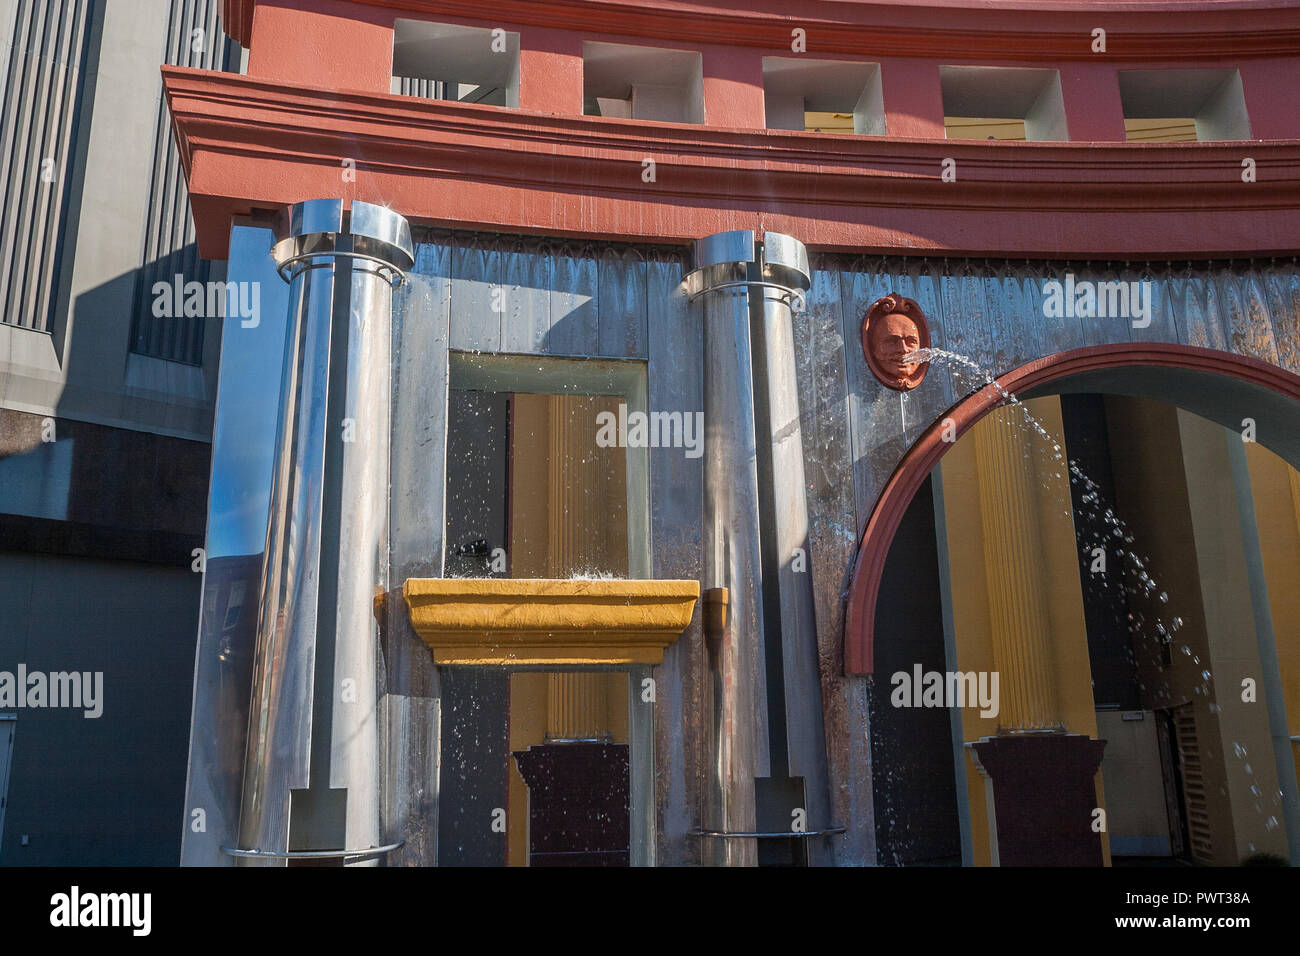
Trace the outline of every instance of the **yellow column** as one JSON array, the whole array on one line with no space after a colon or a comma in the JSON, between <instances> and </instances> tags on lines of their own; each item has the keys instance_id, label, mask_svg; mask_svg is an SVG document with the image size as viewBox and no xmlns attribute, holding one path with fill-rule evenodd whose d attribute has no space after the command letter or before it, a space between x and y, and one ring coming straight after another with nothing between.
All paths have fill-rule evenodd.
<instances>
[{"instance_id":1,"label":"yellow column","mask_svg":"<svg viewBox=\"0 0 1300 956\"><path fill-rule=\"evenodd\" d=\"M1043 599L1047 591L1043 575L1045 556L1037 513L1038 477L1030 456L1034 448L1023 430L1023 414L1015 408L998 408L973 432L979 476L979 494L989 601L991 635L1000 684L1000 731L1063 730L1052 659L1050 618Z\"/></svg>"},{"instance_id":2,"label":"yellow column","mask_svg":"<svg viewBox=\"0 0 1300 956\"><path fill-rule=\"evenodd\" d=\"M601 476L590 473L603 465L594 454L598 405L589 397L556 395L550 397L549 514L550 525L548 559L550 577L563 578L604 565L603 544L597 533L605 515L598 513L591 519L589 497L601 490ZM608 729L604 726L607 713L606 674L565 672L548 674L547 740L578 740L609 739ZM597 503L603 513L604 494Z\"/></svg>"}]
</instances>

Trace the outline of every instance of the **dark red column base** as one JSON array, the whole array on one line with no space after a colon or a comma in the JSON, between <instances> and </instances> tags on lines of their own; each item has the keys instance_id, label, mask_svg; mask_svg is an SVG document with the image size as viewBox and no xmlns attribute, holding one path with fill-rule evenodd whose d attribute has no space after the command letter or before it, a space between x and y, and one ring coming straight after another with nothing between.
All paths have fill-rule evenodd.
<instances>
[{"instance_id":1,"label":"dark red column base","mask_svg":"<svg viewBox=\"0 0 1300 956\"><path fill-rule=\"evenodd\" d=\"M1094 831L1094 809L1098 807L1094 777L1099 767L1106 741L1075 734L1006 735L984 738L968 746L981 772L992 781L998 864L1004 866L1103 866L1101 834Z\"/></svg>"}]
</instances>

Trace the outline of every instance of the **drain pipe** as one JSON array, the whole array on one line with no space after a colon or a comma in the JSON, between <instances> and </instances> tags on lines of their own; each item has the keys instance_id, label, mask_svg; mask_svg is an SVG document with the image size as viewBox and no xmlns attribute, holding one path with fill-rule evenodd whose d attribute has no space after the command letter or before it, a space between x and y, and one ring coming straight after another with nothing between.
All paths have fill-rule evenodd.
<instances>
[{"instance_id":1,"label":"drain pipe","mask_svg":"<svg viewBox=\"0 0 1300 956\"><path fill-rule=\"evenodd\" d=\"M709 632L711 780L704 828L704 862L716 865L756 865L760 860L759 840L824 836L842 830L831 826L828 777L822 714L791 307L811 285L805 246L787 235L734 231L697 240L685 286L692 300L700 303L704 328L705 481L704 588L726 595L726 612ZM829 840L800 839L808 863L833 862Z\"/></svg>"},{"instance_id":2,"label":"drain pipe","mask_svg":"<svg viewBox=\"0 0 1300 956\"><path fill-rule=\"evenodd\" d=\"M339 198L302 202L288 209L277 224L273 255L281 276L289 283L289 308L249 722L238 847L222 847L245 864L284 865L297 859L378 862L376 857L401 844L384 840L381 816L382 724L377 708L377 663L383 595L388 589L388 481L390 428L392 290L413 263L413 249L407 220L384 207L354 201L348 214Z\"/></svg>"}]
</instances>

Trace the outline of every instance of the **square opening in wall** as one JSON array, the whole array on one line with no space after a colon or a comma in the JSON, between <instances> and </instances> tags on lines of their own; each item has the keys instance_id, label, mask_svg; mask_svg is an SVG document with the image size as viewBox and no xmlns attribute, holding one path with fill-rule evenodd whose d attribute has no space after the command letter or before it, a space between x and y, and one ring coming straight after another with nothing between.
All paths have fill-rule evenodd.
<instances>
[{"instance_id":1,"label":"square opening in wall","mask_svg":"<svg viewBox=\"0 0 1300 956\"><path fill-rule=\"evenodd\" d=\"M392 93L419 97L513 107L518 107L519 65L519 34L501 30L400 19L395 21Z\"/></svg>"},{"instance_id":2,"label":"square opening in wall","mask_svg":"<svg viewBox=\"0 0 1300 956\"><path fill-rule=\"evenodd\" d=\"M765 104L765 124L767 128L850 134L884 135L886 131L879 64L848 61L824 61L777 57L764 57L762 62Z\"/></svg>"},{"instance_id":3,"label":"square opening in wall","mask_svg":"<svg viewBox=\"0 0 1300 956\"><path fill-rule=\"evenodd\" d=\"M1118 72L1127 142L1223 141L1251 139L1251 133L1240 76L1238 70L1147 70Z\"/></svg>"},{"instance_id":4,"label":"square opening in wall","mask_svg":"<svg viewBox=\"0 0 1300 956\"><path fill-rule=\"evenodd\" d=\"M1053 70L998 67L942 66L940 70L946 135L950 139L1064 141L1069 139L1058 71Z\"/></svg>"},{"instance_id":5,"label":"square opening in wall","mask_svg":"<svg viewBox=\"0 0 1300 956\"><path fill-rule=\"evenodd\" d=\"M696 52L586 41L583 45L584 71L584 111L586 115L681 123L703 124L705 120L702 79L702 56Z\"/></svg>"}]
</instances>

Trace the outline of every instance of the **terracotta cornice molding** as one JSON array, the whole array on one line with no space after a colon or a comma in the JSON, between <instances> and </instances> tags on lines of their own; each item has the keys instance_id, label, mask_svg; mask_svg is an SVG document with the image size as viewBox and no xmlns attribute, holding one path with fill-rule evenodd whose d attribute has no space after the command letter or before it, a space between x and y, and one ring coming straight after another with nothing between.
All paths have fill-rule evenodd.
<instances>
[{"instance_id":1,"label":"terracotta cornice molding","mask_svg":"<svg viewBox=\"0 0 1300 956\"><path fill-rule=\"evenodd\" d=\"M922 3L755 0L739 10L721 3L686 0L648 5L642 0L496 0L487 17L481 0L352 0L357 6L390 9L395 17L489 23L506 27L531 26L579 33L589 38L624 37L669 42L672 46L709 45L757 47L776 53L789 50L794 26L807 30L808 55L890 56L1004 60L1027 62L1097 59L1091 48L1091 29L1107 29L1107 58L1112 60L1175 61L1294 55L1300 48L1300 7L1290 0L1130 0L1126 2L1087 3L1046 0L932 0ZM253 7L260 0L224 0L222 20L228 33L246 47L250 43Z\"/></svg>"},{"instance_id":2,"label":"terracotta cornice molding","mask_svg":"<svg viewBox=\"0 0 1300 956\"><path fill-rule=\"evenodd\" d=\"M403 590L414 629L430 648L438 665L617 665L662 663L663 652L689 626L700 590L698 581L671 580L442 579L407 579Z\"/></svg>"},{"instance_id":3,"label":"terracotta cornice molding","mask_svg":"<svg viewBox=\"0 0 1300 956\"><path fill-rule=\"evenodd\" d=\"M291 87L221 72L165 66L163 82L194 204L198 224L206 256L229 228L228 215L281 207L321 191L393 206L415 222L464 228L682 243L723 228L778 229L784 224L813 248L1025 255L1215 255L1293 251L1300 245L1300 141L1182 144L987 143L972 141L897 139L708 127L549 114L405 97ZM1246 156L1256 161L1256 182L1243 184L1241 163ZM941 162L956 160L957 182L941 181ZM355 183L340 177L344 159L355 162ZM653 184L641 178L646 157L656 162ZM1149 223L1123 223L1124 216L1148 217Z\"/></svg>"}]
</instances>

